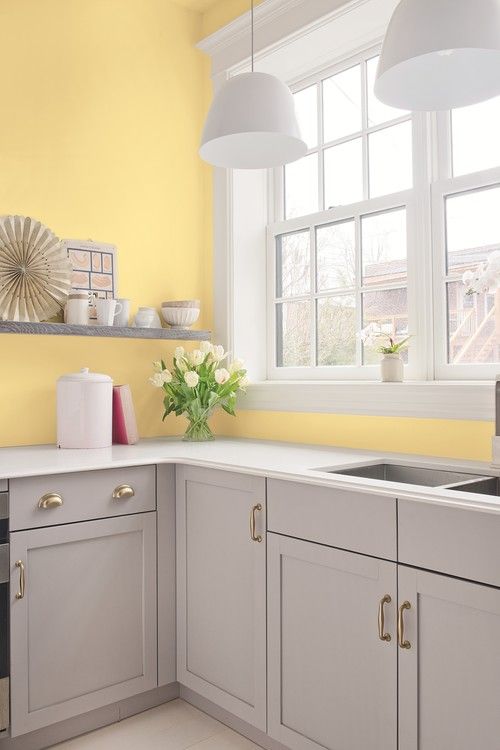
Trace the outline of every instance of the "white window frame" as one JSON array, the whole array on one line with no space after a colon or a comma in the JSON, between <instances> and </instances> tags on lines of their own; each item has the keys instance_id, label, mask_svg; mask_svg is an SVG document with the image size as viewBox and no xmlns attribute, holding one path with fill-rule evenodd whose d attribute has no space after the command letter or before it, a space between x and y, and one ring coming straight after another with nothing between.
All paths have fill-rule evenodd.
<instances>
[{"instance_id":1,"label":"white window frame","mask_svg":"<svg viewBox=\"0 0 500 750\"><path fill-rule=\"evenodd\" d=\"M418 211L430 218L428 190L430 155L426 136L428 116L417 113L413 113L371 127L329 143L322 143L322 124L319 116L318 146L308 150L308 154L318 152L320 156L318 173L320 197L323 191L323 154L325 150L340 143L361 137L363 141L363 170L364 194L368 196L368 139L370 134L408 121L412 121L413 167L413 188L400 192L366 199L357 203L320 211L307 216L271 221L267 229L267 376L269 380L376 381L379 377L379 369L376 365L318 366L312 361L308 367L281 367L277 365L277 342L276 305L280 301L276 294L276 239L279 235L302 230L310 231L311 260L311 290L303 299L315 300L332 295L332 291L315 292L315 252L316 230L318 226L354 219L358 246L357 263L361 260L359 250L361 217L401 208L406 209L407 237L407 282L409 329L413 337L408 363L405 367L405 377L414 380L427 379L429 364L425 356L429 348L426 309L421 300L427 301L430 278L426 280L418 270L419 262L418 249L430 243L422 236L428 222L417 222ZM313 84L318 84L321 93L321 81L379 55L382 39L376 39L373 45L368 46L362 51L292 85L292 91L300 91ZM272 175L271 216L284 217L284 178L282 169L274 169ZM356 311L360 328L362 286L360 282L361 275L358 267L357 282L353 292L356 299ZM311 341L316 337L316 310L311 316ZM398 284L370 288L365 291L375 291L402 287ZM365 65L362 64L362 87L366 86ZM362 96L363 125L366 119L365 105L366 99ZM357 356L360 360L361 341L357 341ZM311 359L314 355L314 346L311 346Z\"/></svg>"},{"instance_id":2,"label":"white window frame","mask_svg":"<svg viewBox=\"0 0 500 750\"><path fill-rule=\"evenodd\" d=\"M453 177L452 158L452 113L448 111L436 114L436 140L439 149L437 166L438 178L431 184L432 206L432 257L434 316L434 349L435 363L434 376L436 380L493 380L500 371L500 363L486 364L449 364L448 359L448 345L446 283L456 277L446 273L446 221L445 202L447 197L462 193L470 192L500 185L500 167Z\"/></svg>"}]
</instances>

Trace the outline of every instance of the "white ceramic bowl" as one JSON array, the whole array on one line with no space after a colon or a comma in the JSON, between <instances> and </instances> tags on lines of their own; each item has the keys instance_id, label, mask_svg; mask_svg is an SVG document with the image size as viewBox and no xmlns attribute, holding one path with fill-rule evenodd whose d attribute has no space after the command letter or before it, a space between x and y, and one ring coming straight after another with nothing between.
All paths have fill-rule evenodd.
<instances>
[{"instance_id":1,"label":"white ceramic bowl","mask_svg":"<svg viewBox=\"0 0 500 750\"><path fill-rule=\"evenodd\" d=\"M193 307L162 307L162 315L166 323L173 328L188 328L194 324L198 320L200 313L200 309Z\"/></svg>"},{"instance_id":2,"label":"white ceramic bowl","mask_svg":"<svg viewBox=\"0 0 500 750\"><path fill-rule=\"evenodd\" d=\"M171 308L196 308L200 309L200 300L192 299L194 300L178 300L166 301L162 302L162 307Z\"/></svg>"}]
</instances>

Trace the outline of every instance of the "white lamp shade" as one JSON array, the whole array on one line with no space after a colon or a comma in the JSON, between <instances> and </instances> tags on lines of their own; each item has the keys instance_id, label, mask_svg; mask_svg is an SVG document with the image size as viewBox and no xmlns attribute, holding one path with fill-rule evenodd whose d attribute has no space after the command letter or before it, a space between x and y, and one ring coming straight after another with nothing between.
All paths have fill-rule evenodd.
<instances>
[{"instance_id":1,"label":"white lamp shade","mask_svg":"<svg viewBox=\"0 0 500 750\"><path fill-rule=\"evenodd\" d=\"M216 95L207 117L201 141L200 155L205 161L220 167L246 169L269 168L295 161L306 153L307 147L300 134L293 97L288 87L276 77L263 72L252 72L238 75L228 80Z\"/></svg>"},{"instance_id":2,"label":"white lamp shade","mask_svg":"<svg viewBox=\"0 0 500 750\"><path fill-rule=\"evenodd\" d=\"M450 109L476 103L500 94L500 0L401 0L391 19L382 49L375 86L375 94L383 103L408 110L426 111Z\"/></svg>"}]
</instances>

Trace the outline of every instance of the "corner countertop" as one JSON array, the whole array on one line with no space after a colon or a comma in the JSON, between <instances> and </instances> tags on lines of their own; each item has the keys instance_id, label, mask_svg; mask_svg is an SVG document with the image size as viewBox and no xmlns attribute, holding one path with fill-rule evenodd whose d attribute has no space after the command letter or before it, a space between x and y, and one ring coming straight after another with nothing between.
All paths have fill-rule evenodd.
<instances>
[{"instance_id":1,"label":"corner countertop","mask_svg":"<svg viewBox=\"0 0 500 750\"><path fill-rule=\"evenodd\" d=\"M62 450L50 445L0 448L0 480L13 480L24 477L85 471L151 464L181 464L199 466L323 486L357 490L423 502L489 512L500 513L500 498L456 491L340 475L333 475L317 469L326 468L341 469L388 459L392 461L432 468L443 468L479 474L500 476L500 470L491 468L490 464L470 461L358 450L334 447L322 447L255 440L219 438L212 442L202 443L187 443L178 438L145 439L133 446L114 446L110 448L93 450Z\"/></svg>"}]
</instances>

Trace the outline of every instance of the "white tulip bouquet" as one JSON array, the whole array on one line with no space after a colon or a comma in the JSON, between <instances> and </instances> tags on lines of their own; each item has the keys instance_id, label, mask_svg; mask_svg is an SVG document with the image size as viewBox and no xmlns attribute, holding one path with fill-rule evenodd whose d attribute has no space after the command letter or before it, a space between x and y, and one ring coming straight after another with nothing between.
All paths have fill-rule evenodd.
<instances>
[{"instance_id":1,"label":"white tulip bouquet","mask_svg":"<svg viewBox=\"0 0 500 750\"><path fill-rule=\"evenodd\" d=\"M177 416L184 415L190 423L183 439L193 441L211 440L214 436L208 424L208 419L216 408L220 407L230 415L235 416L237 392L246 388L248 381L243 361L236 359L225 367L221 364L229 357L222 346L215 346L209 342L201 342L200 347L188 353L183 347L176 347L172 367L170 371L163 360L154 363L155 372L149 382L157 388L162 388L165 394L163 400L164 408L163 421L173 411Z\"/></svg>"}]
</instances>

